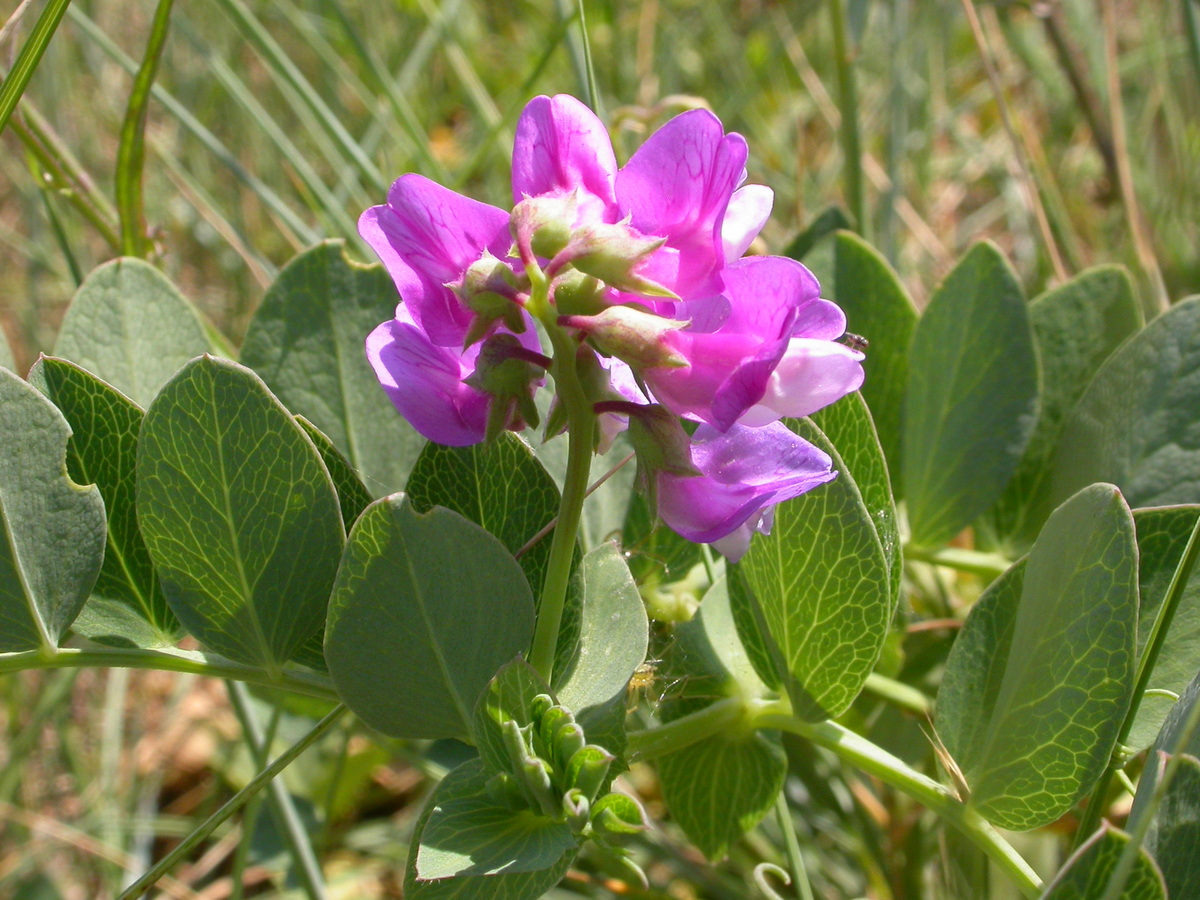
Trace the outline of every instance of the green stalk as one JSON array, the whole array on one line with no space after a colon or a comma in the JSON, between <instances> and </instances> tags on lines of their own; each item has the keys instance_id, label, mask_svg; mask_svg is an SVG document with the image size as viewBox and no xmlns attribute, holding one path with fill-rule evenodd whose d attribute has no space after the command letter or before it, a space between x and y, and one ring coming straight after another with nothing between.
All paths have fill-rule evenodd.
<instances>
[{"instance_id":1,"label":"green stalk","mask_svg":"<svg viewBox=\"0 0 1200 900\"><path fill-rule=\"evenodd\" d=\"M334 725L348 709L340 703L313 727L313 729L279 757L192 832L176 847L118 896L116 900L132 900L141 896L185 857L208 838L217 828L231 817Z\"/></svg>"},{"instance_id":2,"label":"green stalk","mask_svg":"<svg viewBox=\"0 0 1200 900\"><path fill-rule=\"evenodd\" d=\"M121 130L115 173L114 189L120 217L122 254L129 256L145 256L151 245L146 235L143 193L143 179L145 152L145 128L151 91L169 30L170 18L174 0L159 0L157 5L145 54L134 81Z\"/></svg>"},{"instance_id":3,"label":"green stalk","mask_svg":"<svg viewBox=\"0 0 1200 900\"><path fill-rule=\"evenodd\" d=\"M814 900L812 889L796 834L792 816L785 792L781 790L776 801L776 812L778 823L784 838L786 852L793 885L797 890L802 900Z\"/></svg>"},{"instance_id":4,"label":"green stalk","mask_svg":"<svg viewBox=\"0 0 1200 900\"><path fill-rule=\"evenodd\" d=\"M1200 554L1200 515L1197 520L1168 588L1139 661L1136 681L1130 705L1119 732L1116 747L1121 748L1127 740L1170 628ZM1076 848L1093 833L1097 827L1111 783L1123 765L1115 753L1091 796L1091 800L1085 810L1074 841Z\"/></svg>"},{"instance_id":5,"label":"green stalk","mask_svg":"<svg viewBox=\"0 0 1200 900\"><path fill-rule=\"evenodd\" d=\"M959 547L946 547L932 550L908 544L904 546L904 559L946 567L992 580L1000 576L1011 566L1013 561L999 554L982 552Z\"/></svg>"},{"instance_id":6,"label":"green stalk","mask_svg":"<svg viewBox=\"0 0 1200 900\"><path fill-rule=\"evenodd\" d=\"M559 401L568 415L568 458L558 517L553 536L540 603L530 661L547 683L552 683L554 662L583 504L588 488L594 443L595 417L578 376L576 356L577 346L572 338L554 322L547 322L547 328L554 351L554 362L551 369Z\"/></svg>"},{"instance_id":7,"label":"green stalk","mask_svg":"<svg viewBox=\"0 0 1200 900\"><path fill-rule=\"evenodd\" d=\"M86 649L67 648L43 649L0 654L0 675L25 670L112 667L161 670L223 678L279 689L324 700L336 701L340 699L328 677L287 669L274 678L263 669L231 661L214 654L172 649L150 649L107 647L95 647Z\"/></svg>"},{"instance_id":8,"label":"green stalk","mask_svg":"<svg viewBox=\"0 0 1200 900\"><path fill-rule=\"evenodd\" d=\"M295 863L293 872L306 896L312 900L325 900L327 896L323 875L305 828L290 794L281 780L272 780L268 787L268 798L278 826ZM228 680L227 687L231 703L243 729L243 736L258 766L263 767L268 763L270 747L278 717L278 707L270 727L265 734L253 713L250 695L244 684Z\"/></svg>"},{"instance_id":9,"label":"green stalk","mask_svg":"<svg viewBox=\"0 0 1200 900\"><path fill-rule=\"evenodd\" d=\"M1022 894L1032 900L1040 895L1041 880L1024 860L983 817L965 804L948 788L910 767L904 762L863 737L832 721L809 723L795 718L786 700L748 702L740 698L726 698L703 709L655 728L629 734L628 751L631 759L645 760L679 750L705 738L737 726L786 731L799 735L832 752L842 760L871 775L919 802L960 831L1011 877Z\"/></svg>"},{"instance_id":10,"label":"green stalk","mask_svg":"<svg viewBox=\"0 0 1200 900\"><path fill-rule=\"evenodd\" d=\"M849 36L843 0L830 0L829 6L832 19L834 52L841 122L839 131L848 205L855 221L854 226L861 235L869 240L869 229L865 199L861 144L859 129L856 83L853 64L856 51L849 46Z\"/></svg>"},{"instance_id":11,"label":"green stalk","mask_svg":"<svg viewBox=\"0 0 1200 900\"><path fill-rule=\"evenodd\" d=\"M49 44L69 5L71 0L50 0L39 17L6 78L0 84L0 133L2 133Z\"/></svg>"}]
</instances>

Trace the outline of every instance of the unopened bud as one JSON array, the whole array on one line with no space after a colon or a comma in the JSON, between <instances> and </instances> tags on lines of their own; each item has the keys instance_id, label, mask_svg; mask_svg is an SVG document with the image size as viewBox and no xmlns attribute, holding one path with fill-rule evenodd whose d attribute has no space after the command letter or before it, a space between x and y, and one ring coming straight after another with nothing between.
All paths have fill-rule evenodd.
<instances>
[{"instance_id":1,"label":"unopened bud","mask_svg":"<svg viewBox=\"0 0 1200 900\"><path fill-rule=\"evenodd\" d=\"M648 828L644 812L639 804L632 798L624 794L614 792L606 795L592 805L592 814L591 823L594 837L599 840L618 845L627 841Z\"/></svg>"},{"instance_id":2,"label":"unopened bud","mask_svg":"<svg viewBox=\"0 0 1200 900\"><path fill-rule=\"evenodd\" d=\"M553 258L568 245L578 213L578 199L575 191L565 195L527 197L515 206L510 221L510 228L516 242L519 255L527 263L535 257Z\"/></svg>"},{"instance_id":3,"label":"unopened bud","mask_svg":"<svg viewBox=\"0 0 1200 900\"><path fill-rule=\"evenodd\" d=\"M687 321L674 320L628 306L611 306L595 316L561 316L558 323L583 331L602 352L620 358L636 369L657 366L679 368L689 366L688 360L666 342L665 336L671 332L686 327Z\"/></svg>"},{"instance_id":4,"label":"unopened bud","mask_svg":"<svg viewBox=\"0 0 1200 900\"><path fill-rule=\"evenodd\" d=\"M490 396L486 434L487 441L494 440L502 430L521 430L528 424L535 426L539 423L539 414L533 399L533 391L552 361L548 357L527 348L513 334L497 333L487 338L480 350L473 374L464 380L466 384Z\"/></svg>"},{"instance_id":5,"label":"unopened bud","mask_svg":"<svg viewBox=\"0 0 1200 900\"><path fill-rule=\"evenodd\" d=\"M576 834L582 832L589 822L590 816L590 801L581 790L571 788L563 795L563 810L567 823Z\"/></svg>"},{"instance_id":6,"label":"unopened bud","mask_svg":"<svg viewBox=\"0 0 1200 900\"><path fill-rule=\"evenodd\" d=\"M510 331L522 334L526 326L521 304L521 294L516 277L509 266L485 250L482 256L468 267L460 280L446 284L476 315L469 327L463 346L468 347L484 337L498 321L503 321Z\"/></svg>"},{"instance_id":7,"label":"unopened bud","mask_svg":"<svg viewBox=\"0 0 1200 900\"><path fill-rule=\"evenodd\" d=\"M590 800L594 800L604 783L615 757L603 748L595 745L587 745L573 754L566 767L566 782L570 787L582 791Z\"/></svg>"},{"instance_id":8,"label":"unopened bud","mask_svg":"<svg viewBox=\"0 0 1200 900\"><path fill-rule=\"evenodd\" d=\"M642 235L625 223L612 224L594 221L573 232L569 241L551 263L551 269L556 270L568 264L618 290L649 296L679 299L669 288L645 278L636 271L648 257L665 243L665 238Z\"/></svg>"}]
</instances>

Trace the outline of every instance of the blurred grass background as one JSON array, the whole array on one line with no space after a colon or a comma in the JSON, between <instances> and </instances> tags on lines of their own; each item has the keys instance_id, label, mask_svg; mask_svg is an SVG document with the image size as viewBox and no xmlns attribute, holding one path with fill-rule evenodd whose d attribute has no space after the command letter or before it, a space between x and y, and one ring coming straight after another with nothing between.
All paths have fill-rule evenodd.
<instances>
[{"instance_id":1,"label":"blurred grass background","mask_svg":"<svg viewBox=\"0 0 1200 900\"><path fill-rule=\"evenodd\" d=\"M666 117L705 104L750 142L749 178L773 187L777 203L761 249L779 253L831 203L863 214L859 227L892 261L920 304L970 242L991 237L1010 255L1030 293L1092 264L1120 261L1131 268L1148 311L1200 290L1200 5L1194 0L1046 0L965 4L959 0L588 0L586 25L601 108L623 161ZM360 210L383 200L391 179L414 170L497 206L509 203L508 162L516 116L534 93L587 93L578 7L569 0L499 4L467 0L197 0L176 5L146 124L145 215L155 260L236 344L268 282L293 253L323 237L345 237L365 261L353 227ZM149 858L218 805L251 771L221 690L168 675L54 671L0 683L0 897L108 897L129 863ZM151 0L74 0L0 140L0 323L23 370L50 346L79 277L118 252L114 186L121 123L156 10ZM319 827L331 897L394 896L425 764L341 731L293 787ZM811 815L801 837L826 861L815 882L831 896L920 897L932 831L914 807L814 758L798 773ZM657 897L741 897L755 862L779 856L779 837L768 823L718 871L707 866L670 830L655 837ZM252 820L224 832L163 896L216 899L244 895L229 871L280 871L278 837ZM7 72L45 3L7 0L0 7L0 66ZM582 872L567 883L572 895L610 896L602 872ZM283 889L283 880L246 878L249 896ZM286 715L260 712L285 734ZM909 728L913 755L928 750ZM653 781L640 785L654 812Z\"/></svg>"}]
</instances>

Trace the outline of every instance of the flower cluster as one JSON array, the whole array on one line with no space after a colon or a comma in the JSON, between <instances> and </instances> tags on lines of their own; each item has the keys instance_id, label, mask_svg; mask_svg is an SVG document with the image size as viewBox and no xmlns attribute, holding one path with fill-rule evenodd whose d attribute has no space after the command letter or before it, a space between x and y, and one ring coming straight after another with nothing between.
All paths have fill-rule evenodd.
<instances>
[{"instance_id":1,"label":"flower cluster","mask_svg":"<svg viewBox=\"0 0 1200 900\"><path fill-rule=\"evenodd\" d=\"M744 553L754 530L769 530L771 506L835 477L828 457L777 420L808 415L860 386L862 354L838 342L846 327L842 310L820 296L816 278L800 263L780 257L743 256L769 216L773 193L761 185L744 185L747 143L706 110L684 112L656 131L621 169L600 119L574 97L562 95L531 100L519 120L513 155L511 212L466 198L415 174L393 183L386 205L370 208L360 218L360 232L391 273L402 299L394 317L367 338L367 356L394 405L425 437L447 445L470 445L500 431L539 424L531 394L555 365L575 365L606 436L628 424L639 454L640 476L667 524L692 541L711 542L732 559ZM534 318L549 334L569 337L577 359L560 362L543 354ZM678 417L700 424L689 438Z\"/></svg>"}]
</instances>

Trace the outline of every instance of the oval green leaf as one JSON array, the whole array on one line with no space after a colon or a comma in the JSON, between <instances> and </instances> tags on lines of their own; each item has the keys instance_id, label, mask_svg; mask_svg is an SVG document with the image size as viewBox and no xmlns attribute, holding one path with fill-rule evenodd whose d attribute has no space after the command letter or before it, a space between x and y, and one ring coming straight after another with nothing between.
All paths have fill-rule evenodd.
<instances>
[{"instance_id":1,"label":"oval green leaf","mask_svg":"<svg viewBox=\"0 0 1200 900\"><path fill-rule=\"evenodd\" d=\"M943 740L972 790L968 803L995 825L1024 831L1056 820L1092 787L1109 760L1129 701L1134 670L1137 621L1137 556L1132 517L1118 491L1110 485L1092 485L1052 513L1019 575L1017 566L995 584L972 611L949 658L938 702L938 721Z\"/></svg>"},{"instance_id":2,"label":"oval green leaf","mask_svg":"<svg viewBox=\"0 0 1200 900\"><path fill-rule=\"evenodd\" d=\"M47 397L6 369L0 367L0 432L5 436L0 458L0 653L55 648L87 599L103 565L106 529L104 503L97 487L79 485L68 477L65 457L72 428Z\"/></svg>"},{"instance_id":3,"label":"oval green leaf","mask_svg":"<svg viewBox=\"0 0 1200 900\"><path fill-rule=\"evenodd\" d=\"M787 424L801 436L831 455L838 478L806 494L777 505L771 535L757 536L736 568L759 605L763 628L773 644L777 671L784 677L796 714L813 722L840 715L857 696L880 654L894 610L889 568L874 520L846 463L824 433L809 420L793 420Z\"/></svg>"},{"instance_id":4,"label":"oval green leaf","mask_svg":"<svg viewBox=\"0 0 1200 900\"><path fill-rule=\"evenodd\" d=\"M1170 308L1126 343L1103 364L1067 420L1055 452L1050 492L1052 502L1058 502L1088 482L1105 481L1118 485L1132 508L1200 502L1200 341L1200 297L1192 297Z\"/></svg>"},{"instance_id":5,"label":"oval green leaf","mask_svg":"<svg viewBox=\"0 0 1200 900\"><path fill-rule=\"evenodd\" d=\"M980 243L971 248L938 288L915 330L910 357L903 430L903 482L914 546L941 547L990 507L1000 495L1016 467L1035 422L1038 402L1038 366L1027 308L1018 281L1002 254L990 243Z\"/></svg>"},{"instance_id":6,"label":"oval green leaf","mask_svg":"<svg viewBox=\"0 0 1200 900\"><path fill-rule=\"evenodd\" d=\"M103 264L88 275L74 297L64 319L54 347L54 356L68 359L122 391L143 409L150 403L161 388L187 361L203 353L222 349L212 345L206 325L197 310L161 272L138 258L122 258Z\"/></svg>"},{"instance_id":7,"label":"oval green leaf","mask_svg":"<svg viewBox=\"0 0 1200 900\"><path fill-rule=\"evenodd\" d=\"M523 572L503 545L485 530L448 509L436 508L423 515L416 513L402 494L378 500L360 515L348 540L329 606L325 655L333 681L347 705L370 726L390 736L415 738L464 737L469 734L473 706L493 675L518 653L527 653L534 626L533 599Z\"/></svg>"},{"instance_id":8,"label":"oval green leaf","mask_svg":"<svg viewBox=\"0 0 1200 900\"><path fill-rule=\"evenodd\" d=\"M583 557L577 573L581 601L579 638L575 654L566 666L556 667L555 688L560 702L577 713L606 704L617 697L623 697L630 678L646 656L649 633L649 625L644 604L629 569L615 544L607 543Z\"/></svg>"},{"instance_id":9,"label":"oval green leaf","mask_svg":"<svg viewBox=\"0 0 1200 900\"><path fill-rule=\"evenodd\" d=\"M992 515L991 524L1000 536L1009 538L1013 546L1025 553L1053 508L1049 498L1050 461L1068 414L1085 390L1100 366L1124 341L1142 326L1142 316L1128 273L1119 266L1104 266L1090 269L1057 288L1034 299L1028 309L1038 350L1042 373L1041 409L1026 450Z\"/></svg>"},{"instance_id":10,"label":"oval green leaf","mask_svg":"<svg viewBox=\"0 0 1200 900\"><path fill-rule=\"evenodd\" d=\"M137 465L137 511L142 533L166 597L177 617L206 647L237 661L278 670L321 625L345 537L336 494L320 456L299 426L253 372L233 362L205 356L191 362L164 387L146 413L139 438Z\"/></svg>"},{"instance_id":11,"label":"oval green leaf","mask_svg":"<svg viewBox=\"0 0 1200 900\"><path fill-rule=\"evenodd\" d=\"M101 643L154 647L169 646L178 640L181 625L165 599L138 525L135 499L137 442L144 412L121 392L71 362L44 356L33 366L28 379L52 400L70 424L73 432L67 451L67 472L76 483L95 483L104 499L107 518L107 543L104 562L91 597L74 624L75 631Z\"/></svg>"},{"instance_id":12,"label":"oval green leaf","mask_svg":"<svg viewBox=\"0 0 1200 900\"><path fill-rule=\"evenodd\" d=\"M848 329L868 339L870 343L863 365L866 376L861 391L878 431L878 439L894 478L901 473L901 418L909 366L909 349L918 319L917 310L892 268L876 250L852 232L841 231L835 237L835 271L833 297L846 313Z\"/></svg>"},{"instance_id":13,"label":"oval green leaf","mask_svg":"<svg viewBox=\"0 0 1200 900\"><path fill-rule=\"evenodd\" d=\"M291 259L268 290L249 326L239 359L256 371L289 409L314 423L349 460L375 498L401 490L424 441L390 404L365 357L364 342L371 330L393 316L398 299L394 284L382 266L354 264L346 256L343 241L327 241Z\"/></svg>"}]
</instances>

